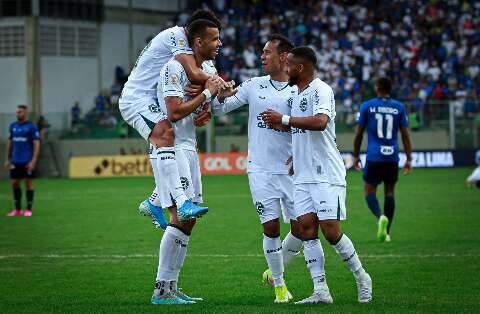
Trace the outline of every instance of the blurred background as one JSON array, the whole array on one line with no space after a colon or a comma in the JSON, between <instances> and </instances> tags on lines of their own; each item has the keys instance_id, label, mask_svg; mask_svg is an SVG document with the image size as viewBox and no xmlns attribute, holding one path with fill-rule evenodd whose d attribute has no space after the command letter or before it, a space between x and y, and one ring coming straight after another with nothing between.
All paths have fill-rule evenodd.
<instances>
[{"instance_id":1,"label":"blurred background","mask_svg":"<svg viewBox=\"0 0 480 314\"><path fill-rule=\"evenodd\" d=\"M443 1L272 1L96 0L0 0L0 157L2 165L9 124L15 120L15 107L25 103L30 109L30 119L36 122L41 132L42 146L38 172L45 177L68 176L72 171L90 176L98 176L116 160L110 156L135 155L142 159L128 159L138 165L144 163L146 144L135 131L126 125L118 111L118 98L138 55L151 38L167 27L184 25L190 13L199 8L210 8L222 20L224 27L221 33L223 45L215 64L222 78L235 80L238 84L247 79L261 74L260 54L269 34L276 32L286 35L297 45L312 45L318 54L318 76L334 88L337 107L337 142L348 167L353 147L353 135L356 113L362 102L375 96L373 89L374 78L384 74L394 79L393 97L403 101L408 109L414 149L414 166L449 167L459 165L473 165L480 140L480 1ZM247 107L227 116L216 117L210 125L199 130L199 150L206 153L245 152L247 147ZM202 165L204 171L228 169L230 162L244 170L244 159L224 159L221 154ZM72 166L71 161L83 156L96 156L89 161ZM139 165L132 175L145 174ZM9 175L2 167L0 179Z\"/></svg>"}]
</instances>

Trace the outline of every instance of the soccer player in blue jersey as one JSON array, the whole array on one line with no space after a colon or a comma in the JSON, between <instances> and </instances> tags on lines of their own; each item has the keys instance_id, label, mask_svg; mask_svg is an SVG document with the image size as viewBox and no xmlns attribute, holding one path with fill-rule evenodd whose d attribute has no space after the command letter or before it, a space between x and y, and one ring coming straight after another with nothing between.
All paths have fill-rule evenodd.
<instances>
[{"instance_id":1,"label":"soccer player in blue jersey","mask_svg":"<svg viewBox=\"0 0 480 314\"><path fill-rule=\"evenodd\" d=\"M391 241L390 230L395 210L395 204L394 191L398 176L399 148L397 138L397 134L400 129L404 149L407 158L404 167L404 173L408 174L412 171L411 143L409 135L407 115L404 105L398 101L390 98L391 82L389 78L383 77L377 80L375 84L375 90L377 97L363 103L360 108L357 119L357 127L354 142L354 166L359 171L362 167L359 157L360 149L364 130L367 129L368 139L366 162L363 171L365 198L369 208L378 220L378 227L377 236L380 242ZM376 194L377 186L384 182L384 214L382 214Z\"/></svg>"},{"instance_id":2,"label":"soccer player in blue jersey","mask_svg":"<svg viewBox=\"0 0 480 314\"><path fill-rule=\"evenodd\" d=\"M35 171L40 149L40 142L38 129L35 124L27 119L27 107L24 105L19 105L16 110L17 122L12 123L9 128L10 134L7 142L5 163L5 167L10 170L10 175L12 184L15 208L7 216L32 216L32 208L34 193L32 181L35 175ZM27 206L24 213L22 212L21 201L22 194L20 184L20 179L25 179L27 203Z\"/></svg>"}]
</instances>

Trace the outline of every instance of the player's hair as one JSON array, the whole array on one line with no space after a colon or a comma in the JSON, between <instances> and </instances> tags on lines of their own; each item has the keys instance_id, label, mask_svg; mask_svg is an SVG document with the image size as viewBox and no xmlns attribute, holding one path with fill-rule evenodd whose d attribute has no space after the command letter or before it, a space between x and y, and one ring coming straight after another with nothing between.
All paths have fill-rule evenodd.
<instances>
[{"instance_id":1,"label":"player's hair","mask_svg":"<svg viewBox=\"0 0 480 314\"><path fill-rule=\"evenodd\" d=\"M391 92L391 80L387 77L381 77L377 79L375 83L377 86L378 91L383 94L390 94Z\"/></svg>"},{"instance_id":2,"label":"player's hair","mask_svg":"<svg viewBox=\"0 0 480 314\"><path fill-rule=\"evenodd\" d=\"M294 47L294 46L289 39L285 36L281 34L277 33L270 35L269 40L270 41L276 41L278 42L277 49L278 53L290 52Z\"/></svg>"},{"instance_id":3,"label":"player's hair","mask_svg":"<svg viewBox=\"0 0 480 314\"><path fill-rule=\"evenodd\" d=\"M25 105L18 105L17 108L25 110L26 110L29 108Z\"/></svg>"},{"instance_id":4,"label":"player's hair","mask_svg":"<svg viewBox=\"0 0 480 314\"><path fill-rule=\"evenodd\" d=\"M190 46L193 46L193 42L195 38L200 37L204 37L206 32L207 28L218 28L216 24L213 22L209 20L204 19L200 19L193 22L188 26L187 31L187 35L188 41Z\"/></svg>"},{"instance_id":5,"label":"player's hair","mask_svg":"<svg viewBox=\"0 0 480 314\"><path fill-rule=\"evenodd\" d=\"M304 60L309 62L315 67L317 63L317 58L315 53L313 49L307 46L299 46L301 47L296 47L291 50L290 53L294 55L296 57Z\"/></svg>"},{"instance_id":6,"label":"player's hair","mask_svg":"<svg viewBox=\"0 0 480 314\"><path fill-rule=\"evenodd\" d=\"M216 24L218 29L221 30L222 26L221 22L212 11L208 10L200 9L194 12L189 18L186 24L188 28L194 21L202 19L203 20L208 20Z\"/></svg>"}]
</instances>

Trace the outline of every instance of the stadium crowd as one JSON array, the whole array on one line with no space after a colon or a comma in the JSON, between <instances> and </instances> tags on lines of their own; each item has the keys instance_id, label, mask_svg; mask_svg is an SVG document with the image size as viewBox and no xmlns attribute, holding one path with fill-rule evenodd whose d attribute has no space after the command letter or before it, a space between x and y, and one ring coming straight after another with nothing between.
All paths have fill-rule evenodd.
<instances>
[{"instance_id":1,"label":"stadium crowd","mask_svg":"<svg viewBox=\"0 0 480 314\"><path fill-rule=\"evenodd\" d=\"M421 115L425 102L433 100L439 102L448 99L456 99L456 116L473 116L479 109L477 104L480 94L480 2L472 0L426 1L384 1L380 0L348 1L293 1L271 0L263 1L212 0L208 1L188 1L188 11L192 11L198 8L211 8L224 23L222 34L223 46L217 59L217 64L223 77L241 82L260 73L260 62L259 54L269 34L277 32L287 35L295 45L312 45L317 51L319 77L329 83L334 89L345 121L353 123L356 110L363 100L374 97L372 78L385 75L394 79L393 97L406 101L410 106L410 111L416 111ZM172 23L183 25L188 17L188 12L182 12Z\"/></svg>"}]
</instances>

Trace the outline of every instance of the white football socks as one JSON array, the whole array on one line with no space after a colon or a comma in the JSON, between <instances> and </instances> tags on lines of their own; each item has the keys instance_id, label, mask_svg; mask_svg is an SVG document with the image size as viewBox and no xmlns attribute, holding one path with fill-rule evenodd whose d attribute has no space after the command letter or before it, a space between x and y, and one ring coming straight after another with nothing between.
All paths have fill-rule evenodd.
<instances>
[{"instance_id":1,"label":"white football socks","mask_svg":"<svg viewBox=\"0 0 480 314\"><path fill-rule=\"evenodd\" d=\"M172 290L176 291L177 289L177 284L179 276L180 271L184 263L187 251L189 239L189 236L177 229L175 229L176 233L176 235L178 238L178 250L177 257L174 263L174 278L171 287Z\"/></svg>"},{"instance_id":2,"label":"white football socks","mask_svg":"<svg viewBox=\"0 0 480 314\"><path fill-rule=\"evenodd\" d=\"M365 272L363 268L359 258L351 241L344 233L340 239L333 247L337 253L347 265L353 273L356 279L362 276Z\"/></svg>"},{"instance_id":3,"label":"white football socks","mask_svg":"<svg viewBox=\"0 0 480 314\"><path fill-rule=\"evenodd\" d=\"M180 180L180 177L176 160L174 147L162 147L157 149L157 163L159 175L164 180L161 182L167 184L169 191L177 206L177 207L181 207L188 199L185 194Z\"/></svg>"},{"instance_id":4,"label":"white football socks","mask_svg":"<svg viewBox=\"0 0 480 314\"><path fill-rule=\"evenodd\" d=\"M267 237L269 236L264 235L263 240L263 244L264 254L267 261L268 266L272 274L273 280L274 278L274 282L275 288L284 284L283 275L284 268L283 264L282 249L282 243L279 237L273 238Z\"/></svg>"},{"instance_id":5,"label":"white football socks","mask_svg":"<svg viewBox=\"0 0 480 314\"><path fill-rule=\"evenodd\" d=\"M282 243L282 246L283 264L285 268L290 263L293 258L299 254L303 244L302 240L299 239L294 236L289 232L284 239Z\"/></svg>"},{"instance_id":6,"label":"white football socks","mask_svg":"<svg viewBox=\"0 0 480 314\"><path fill-rule=\"evenodd\" d=\"M304 249L304 256L314 284L314 293L326 288L325 270L324 267L324 254L323 249L321 243L319 239L303 241Z\"/></svg>"},{"instance_id":7,"label":"white football socks","mask_svg":"<svg viewBox=\"0 0 480 314\"><path fill-rule=\"evenodd\" d=\"M167 226L162 238L160 245L159 263L157 273L156 281L164 281L168 282L173 281L178 277L177 270L177 260L180 252L180 248L185 235L179 230L171 226Z\"/></svg>"}]
</instances>

